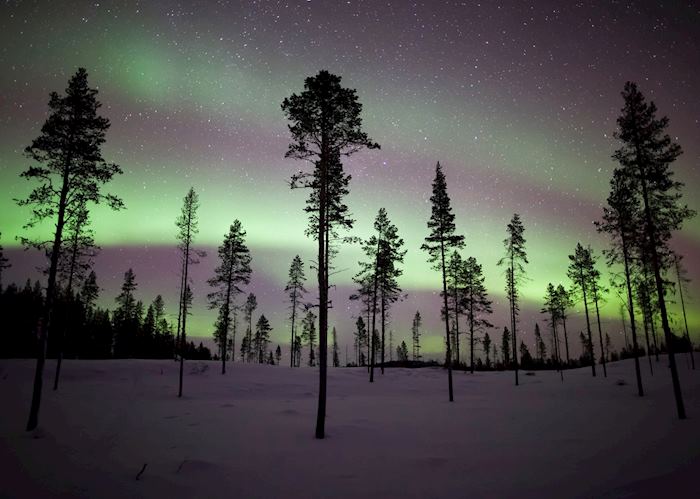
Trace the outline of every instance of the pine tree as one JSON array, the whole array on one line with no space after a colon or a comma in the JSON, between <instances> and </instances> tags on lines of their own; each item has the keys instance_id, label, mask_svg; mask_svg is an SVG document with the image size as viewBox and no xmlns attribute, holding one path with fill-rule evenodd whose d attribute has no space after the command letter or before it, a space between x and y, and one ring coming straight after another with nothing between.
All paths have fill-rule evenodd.
<instances>
[{"instance_id":1,"label":"pine tree","mask_svg":"<svg viewBox=\"0 0 700 499\"><path fill-rule=\"evenodd\" d=\"M519 383L518 377L517 340L517 325L519 310L519 292L518 288L525 278L524 265L528 263L527 256L525 250L524 227L519 216L516 212L507 226L508 237L504 241L506 252L505 256L499 260L498 265L506 265L506 290L510 306L510 314L512 335L513 362L515 374L515 381L516 387Z\"/></svg>"},{"instance_id":2,"label":"pine tree","mask_svg":"<svg viewBox=\"0 0 700 499\"><path fill-rule=\"evenodd\" d=\"M237 295L243 292L240 286L249 284L251 272L250 264L251 260L249 250L245 243L246 232L242 228L239 220L235 219L218 250L220 262L216 268L214 277L208 280L209 285L215 289L208 297L210 308L219 308L219 315L217 322L217 332L215 339L220 349L222 364L222 375L225 371L228 344L228 332L232 322L231 314L235 306L235 300ZM235 352L235 329L231 347Z\"/></svg>"},{"instance_id":3,"label":"pine tree","mask_svg":"<svg viewBox=\"0 0 700 499\"><path fill-rule=\"evenodd\" d=\"M413 319L411 331L412 335L412 360L417 361L421 359L420 348L421 350L420 342L422 319L419 311L416 311Z\"/></svg>"},{"instance_id":4,"label":"pine tree","mask_svg":"<svg viewBox=\"0 0 700 499\"><path fill-rule=\"evenodd\" d=\"M317 199L316 239L318 243L318 267L320 352L319 398L315 438L325 438L326 381L327 373L328 292L329 288L327 250L329 216L333 214L333 206L337 207L343 190L343 183L337 167L341 155L350 155L365 147L372 149L380 147L362 131L361 108L355 90L343 88L340 84L341 78L326 71L321 71L316 76L305 79L304 91L300 94L293 94L282 102L282 110L291 123L289 129L293 140L285 156L314 162L315 170L312 174L300 174L292 177L292 187L298 186L309 187L316 193Z\"/></svg>"},{"instance_id":5,"label":"pine tree","mask_svg":"<svg viewBox=\"0 0 700 499\"><path fill-rule=\"evenodd\" d=\"M181 327L179 333L180 358L179 379L178 397L182 397L184 364L184 348L186 344L186 322L188 314L188 301L191 301L191 293L188 297L189 283L189 265L198 263L198 255L203 257L204 253L196 251L191 247L198 230L198 217L197 212L199 205L199 197L191 187L184 199L181 214L176 220L178 231L177 237L183 264L181 286L182 284L180 306Z\"/></svg>"},{"instance_id":6,"label":"pine tree","mask_svg":"<svg viewBox=\"0 0 700 499\"><path fill-rule=\"evenodd\" d=\"M363 319L360 315L356 322L355 343L357 363L358 366L365 366L365 356L363 351L365 347L366 348L368 340L367 332L365 324Z\"/></svg>"},{"instance_id":7,"label":"pine tree","mask_svg":"<svg viewBox=\"0 0 700 499\"><path fill-rule=\"evenodd\" d=\"M303 297L307 291L304 286L306 280L303 263L299 255L295 255L289 270L289 279L286 285L285 290L288 294L291 312L290 316L291 326L290 355L290 365L294 368L294 357L296 332L296 321L298 310L302 303Z\"/></svg>"},{"instance_id":8,"label":"pine tree","mask_svg":"<svg viewBox=\"0 0 700 499\"><path fill-rule=\"evenodd\" d=\"M336 329L337 328L333 327L332 332L332 359L333 367L340 367L339 353L339 349L337 339L337 334Z\"/></svg>"},{"instance_id":9,"label":"pine tree","mask_svg":"<svg viewBox=\"0 0 700 499\"><path fill-rule=\"evenodd\" d=\"M399 237L396 226L391 223L384 208L380 208L374 223L374 229L378 232L363 243L363 250L368 258L368 262L360 262L361 272L353 278L358 284L368 280L372 280L372 317L371 330L376 332L376 316L379 308L381 327L381 368L384 373L385 353L385 332L390 306L401 298L401 290L396 279L402 275L402 271L397 265L403 261L406 251L402 250L403 240ZM373 382L375 359L370 356L370 382Z\"/></svg>"},{"instance_id":10,"label":"pine tree","mask_svg":"<svg viewBox=\"0 0 700 499\"><path fill-rule=\"evenodd\" d=\"M307 344L309 352L308 366L315 366L315 352L317 336L316 329L316 315L310 310L308 310L302 322L302 330L301 341Z\"/></svg>"},{"instance_id":11,"label":"pine tree","mask_svg":"<svg viewBox=\"0 0 700 499\"><path fill-rule=\"evenodd\" d=\"M573 303L569 292L560 283L556 289L556 300L558 307L558 315L562 323L563 329L567 367L570 363L569 346L568 342L567 325L567 310L573 306Z\"/></svg>"},{"instance_id":12,"label":"pine tree","mask_svg":"<svg viewBox=\"0 0 700 499\"><path fill-rule=\"evenodd\" d=\"M539 326L536 322L534 332L536 348L536 354L539 361L544 365L546 358L546 345L542 337Z\"/></svg>"},{"instance_id":13,"label":"pine tree","mask_svg":"<svg viewBox=\"0 0 700 499\"><path fill-rule=\"evenodd\" d=\"M548 283L545 297L544 298L544 306L541 310L541 313L548 314L548 320L551 328L553 341L553 357L556 367L560 371L562 382L563 380L563 372L561 369L560 355L558 333L557 326L561 318L559 314L561 308L559 302L559 296L556 289L552 283ZM536 332L536 337L539 332L537 327Z\"/></svg>"},{"instance_id":14,"label":"pine tree","mask_svg":"<svg viewBox=\"0 0 700 499\"><path fill-rule=\"evenodd\" d=\"M255 353L253 341L253 323L252 319L254 311L257 307L257 299L254 293L249 293L244 306L244 319L247 323L247 327L245 339L245 350L242 345L241 353L242 359L248 362L252 362L255 358Z\"/></svg>"},{"instance_id":15,"label":"pine tree","mask_svg":"<svg viewBox=\"0 0 700 499\"><path fill-rule=\"evenodd\" d=\"M680 229L684 221L694 216L696 212L681 204L683 184L674 179L670 166L682 152L680 145L674 142L666 132L669 121L667 117L656 118L656 105L652 102L647 104L644 97L634 83L627 82L622 94L625 104L618 121L618 130L614 136L623 143L613 156L618 161L625 176L634 179L633 185L640 203L643 236L639 242L641 247L645 248L653 271L658 306L667 349L678 419L685 419L686 415L675 358L673 338L669 323L665 297L664 280L662 276L665 257L669 254L668 244L673 232Z\"/></svg>"},{"instance_id":16,"label":"pine tree","mask_svg":"<svg viewBox=\"0 0 700 499\"><path fill-rule=\"evenodd\" d=\"M254 350L254 354L259 364L265 363L265 354L267 351L270 340L270 333L272 329L264 314L261 314L256 324L256 328L255 335L253 339Z\"/></svg>"},{"instance_id":17,"label":"pine tree","mask_svg":"<svg viewBox=\"0 0 700 499\"><path fill-rule=\"evenodd\" d=\"M452 362L459 366L461 361L459 341L460 337L459 318L464 312L464 291L463 287L464 275L464 262L461 256L457 251L453 251L447 263L447 282L448 304L450 304L451 314L448 315L448 309L443 307L441 314L452 322L451 346L453 345L453 355Z\"/></svg>"},{"instance_id":18,"label":"pine tree","mask_svg":"<svg viewBox=\"0 0 700 499\"><path fill-rule=\"evenodd\" d=\"M33 227L45 221L54 221L55 230L48 254L50 258L47 287L39 330L39 344L30 412L26 429L31 432L38 424L47 342L56 297L58 264L65 238L64 230L79 206L104 202L112 209L120 209L124 206L120 199L110 194L103 194L101 187L122 172L119 166L105 161L101 151L109 125L109 120L96 114L101 104L96 98L97 90L88 87L87 74L84 68L80 68L69 81L65 97L52 91L49 102L49 116L42 127L40 135L25 150L25 155L37 164L28 168L21 175L24 179L40 182L26 198L18 201L18 205L32 207L32 213L26 227ZM28 246L44 248L46 243L22 238L22 242Z\"/></svg>"},{"instance_id":19,"label":"pine tree","mask_svg":"<svg viewBox=\"0 0 700 499\"><path fill-rule=\"evenodd\" d=\"M590 248L585 248L578 242L574 254L569 255L570 264L568 268L567 274L574 284L574 288L579 294L580 298L584 304L584 310L588 337L587 344L591 350L588 354L591 363L592 375L596 377L595 362L595 358L593 350L593 346L588 307L590 291L590 274L593 268L593 261Z\"/></svg>"},{"instance_id":20,"label":"pine tree","mask_svg":"<svg viewBox=\"0 0 700 499\"><path fill-rule=\"evenodd\" d=\"M494 326L484 317L492 312L492 302L489 300L485 285L485 279L482 272L482 267L473 256L463 262L460 278L463 287L462 294L462 307L466 313L469 326L470 356L470 367L472 375L474 372L474 333Z\"/></svg>"},{"instance_id":21,"label":"pine tree","mask_svg":"<svg viewBox=\"0 0 700 499\"><path fill-rule=\"evenodd\" d=\"M451 250L463 247L464 243L464 236L455 234L456 229L454 221L455 217L452 211L447 190L446 180L438 161L436 168L436 175L433 182L431 199L432 207L432 213L427 225L430 232L421 248L429 254L429 262L433 264L433 268L440 271L442 275L443 306L445 311L446 351L445 363L448 370L448 382L449 399L451 403L454 399L453 393L450 332L449 323L449 309L447 299L447 281L446 254Z\"/></svg>"},{"instance_id":22,"label":"pine tree","mask_svg":"<svg viewBox=\"0 0 700 499\"><path fill-rule=\"evenodd\" d=\"M507 326L503 329L501 348L501 353L503 361L503 365L506 370L510 364L510 357L511 351L510 342L511 336L510 332Z\"/></svg>"},{"instance_id":23,"label":"pine tree","mask_svg":"<svg viewBox=\"0 0 700 499\"><path fill-rule=\"evenodd\" d=\"M644 395L639 362L639 353L633 295L632 260L635 242L638 238L638 226L636 222L639 218L640 214L634 198L634 191L629 178L624 175L621 170L616 169L611 180L611 191L607 199L607 206L603 208L602 222L596 222L598 231L607 233L611 238L612 246L605 253L608 266L623 264L626 290L626 307L629 313L632 342L632 353L634 360L638 393L640 397Z\"/></svg>"}]
</instances>

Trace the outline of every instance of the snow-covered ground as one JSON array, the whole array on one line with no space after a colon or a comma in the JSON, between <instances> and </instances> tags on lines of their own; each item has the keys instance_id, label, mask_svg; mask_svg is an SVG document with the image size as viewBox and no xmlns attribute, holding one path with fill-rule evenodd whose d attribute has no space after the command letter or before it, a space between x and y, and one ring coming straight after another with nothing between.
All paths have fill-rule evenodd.
<instances>
[{"instance_id":1,"label":"snow-covered ground","mask_svg":"<svg viewBox=\"0 0 700 499\"><path fill-rule=\"evenodd\" d=\"M49 361L39 430L29 434L23 431L29 403L34 361L0 360L0 496L17 498L66 497L116 498L255 497L315 498L338 497L386 498L629 497L700 497L700 371L688 371L682 358L679 365L689 419L681 422L676 418L669 373L662 359L651 378L645 359L643 373L647 396L637 398L631 361L610 364L608 377L591 378L590 368L566 372L564 384L553 371L521 376L522 386L513 386L513 372L467 374L455 372L455 403L448 403L446 375L442 369L388 369L370 385L362 368L329 369L327 439L320 441L313 438L316 409L316 369L233 364L223 377L216 362L187 362L184 399L176 398L177 364L171 361L65 361L60 392L51 391L50 381L54 363ZM134 479L145 463L146 468L139 480Z\"/></svg>"}]
</instances>

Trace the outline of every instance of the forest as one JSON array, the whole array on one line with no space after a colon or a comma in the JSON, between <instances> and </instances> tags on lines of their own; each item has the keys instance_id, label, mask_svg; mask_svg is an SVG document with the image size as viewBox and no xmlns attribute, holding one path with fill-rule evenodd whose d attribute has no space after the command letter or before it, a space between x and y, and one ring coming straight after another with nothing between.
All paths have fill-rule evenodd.
<instances>
[{"instance_id":1,"label":"forest","mask_svg":"<svg viewBox=\"0 0 700 499\"><path fill-rule=\"evenodd\" d=\"M186 360L218 360L224 375L228 361L280 365L285 358L290 367L310 366L318 369L318 397L315 437L325 437L328 367L365 367L369 383L390 368L437 365L421 355L422 321L427 314L440 315L444 329L444 357L440 363L446 372L448 401L454 401L453 371L511 370L516 387L524 371L555 370L564 382L568 368L589 367L592 376L607 376L608 364L626 358L634 360L637 396L645 396L641 363L646 356L650 372L662 353L667 355L677 418L687 418L678 370L678 353L686 353L695 370L694 351L687 324L684 296L687 280L682 256L671 248L672 237L696 213L683 202L683 184L674 177L673 164L683 149L667 132L669 121L632 81L621 90L621 108L614 135L618 143L607 201L591 230L607 235L610 246L598 255L585 240L570 249L568 268L560 269L571 285L549 284L542 291L542 326L535 324L533 352L522 340L523 328L519 320L522 287L528 278L527 222L517 213L505 224L499 262L510 312L502 332L494 327L492 301L484 283L482 263L464 253L465 237L457 232L446 176L440 162L435 163L425 240L420 248L408 248L390 217L391 206L381 207L374 220L374 235L364 240L351 234L356 221L345 201L353 180L343 167L344 157L380 147L362 128L362 107L356 91L341 85L341 77L323 70L305 79L302 92L292 94L281 103L280 119L287 118L290 141L285 157L311 166L288 177L290 188L309 191L302 209L308 218L306 235L318 244L314 261L304 262L299 255L290 255L288 279L282 293L288 302L289 345L272 343L271 326L253 293L246 290L252 279L251 257L243 221L234 218L214 255L207 255L197 244L199 195L194 186L184 195L181 213L174 213L173 239L179 251L177 320L167 320L162 294L147 304L137 298L138 276L128 267L113 309L97 307L100 285L92 264L99 251L91 224L91 209L100 203L114 210L128 209L119 197L105 190L112 179L124 173L121 167L104 159L102 152L111 121L100 113L98 91L89 84L87 71L81 67L70 79L64 94L50 93L47 117L38 136L24 150L32 164L20 175L33 186L31 193L16 203L30 210L27 228L48 222L54 227L52 241L21 238L24 247L45 252L44 281L2 285L2 272L12 264L0 251L0 308L7 333L0 345L1 357L37 358L27 431L38 427L46 358L57 358L52 389L59 390L62 359L172 359L178 363L178 397L183 397ZM407 251L422 251L432 266L441 301L441 310L416 310L408 343L395 344L390 326L392 306L406 296L400 283ZM357 289L350 298L359 305L352 354L343 357L335 328L329 328L329 290L333 287L334 259L344 245L359 245L364 255L353 278ZM217 267L208 281L207 303L218 315L212 329L216 351L187 339L193 296L190 271L203 258L217 258ZM617 352L601 326L600 307L610 292L623 298L624 347ZM685 327L672 329L668 303L677 299L681 302ZM567 319L582 305L586 331L567 330ZM583 353L575 358L569 351L576 343ZM313 287L306 281L313 271Z\"/></svg>"}]
</instances>

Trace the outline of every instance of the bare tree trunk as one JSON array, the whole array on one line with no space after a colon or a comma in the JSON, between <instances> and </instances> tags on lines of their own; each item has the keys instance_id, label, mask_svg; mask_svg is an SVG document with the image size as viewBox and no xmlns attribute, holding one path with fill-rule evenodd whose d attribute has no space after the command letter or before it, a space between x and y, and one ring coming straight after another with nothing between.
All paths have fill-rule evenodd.
<instances>
[{"instance_id":1,"label":"bare tree trunk","mask_svg":"<svg viewBox=\"0 0 700 499\"><path fill-rule=\"evenodd\" d=\"M626 240L623 235L621 236L622 244L624 265L628 299L628 307L630 319L633 345L633 354L635 365L635 370L638 390L638 394L641 398L644 394L642 384L640 367L638 355L638 349L635 320L633 296L632 293L632 286L629 267L629 259Z\"/></svg>"},{"instance_id":2,"label":"bare tree trunk","mask_svg":"<svg viewBox=\"0 0 700 499\"><path fill-rule=\"evenodd\" d=\"M689 335L689 331L688 327L686 311L685 307L682 287L682 283L678 259L676 257L675 262L675 267L682 310L684 320L685 330L685 334L686 340L688 344L690 357L693 371L695 369L694 356L693 349L693 345Z\"/></svg>"},{"instance_id":3,"label":"bare tree trunk","mask_svg":"<svg viewBox=\"0 0 700 499\"><path fill-rule=\"evenodd\" d=\"M587 330L588 336L588 346L591 363L592 371L592 376L595 377L596 376L595 363L595 357L593 349L592 336L590 325L587 297L585 279L583 275L583 271L581 271L580 275L583 297L585 313Z\"/></svg>"},{"instance_id":4,"label":"bare tree trunk","mask_svg":"<svg viewBox=\"0 0 700 499\"><path fill-rule=\"evenodd\" d=\"M325 438L326 394L327 386L327 340L328 306L328 271L327 267L325 241L327 217L327 187L328 182L327 173L329 154L328 138L324 131L322 139L322 155L320 162L319 212L318 223L318 267L319 301L319 392L315 438L320 439Z\"/></svg>"},{"instance_id":5,"label":"bare tree trunk","mask_svg":"<svg viewBox=\"0 0 700 499\"><path fill-rule=\"evenodd\" d=\"M445 315L446 339L446 358L445 362L448 370L448 379L449 401L454 402L453 390L452 367L451 356L452 358L449 325L449 312L447 294L445 259L444 243L441 239L440 243L441 245L441 264L442 270L443 292Z\"/></svg>"},{"instance_id":6,"label":"bare tree trunk","mask_svg":"<svg viewBox=\"0 0 700 499\"><path fill-rule=\"evenodd\" d=\"M593 294L596 312L599 335L603 371L604 373L604 377L607 377L606 358L603 343L601 324L599 311L598 298L598 291L594 284L593 290Z\"/></svg>"},{"instance_id":7,"label":"bare tree trunk","mask_svg":"<svg viewBox=\"0 0 700 499\"><path fill-rule=\"evenodd\" d=\"M63 183L59 203L58 214L54 239L52 247L46 295L44 302L43 318L39 323L39 341L29 418L26 427L26 431L32 431L37 427L43 386L43 374L46 356L47 341L53 310L58 261L62 240L62 234L65 221L65 213L68 191L69 169L65 167L63 178Z\"/></svg>"}]
</instances>

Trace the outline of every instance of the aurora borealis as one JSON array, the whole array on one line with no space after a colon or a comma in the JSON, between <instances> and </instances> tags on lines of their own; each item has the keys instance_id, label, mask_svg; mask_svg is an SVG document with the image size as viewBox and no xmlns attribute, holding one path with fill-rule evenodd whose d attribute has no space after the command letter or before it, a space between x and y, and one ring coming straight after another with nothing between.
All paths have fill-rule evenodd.
<instances>
[{"instance_id":1,"label":"aurora borealis","mask_svg":"<svg viewBox=\"0 0 700 499\"><path fill-rule=\"evenodd\" d=\"M484 267L489 291L496 303L493 321L499 330L506 324L503 269L497 267L507 222L515 211L521 214L526 230L529 281L525 284L521 330L530 345L534 328L547 282L570 284L566 277L567 257L578 241L592 244L598 255L608 241L594 230L615 164L610 157L618 142L613 138L624 82L633 79L670 119L670 132L686 151L674 168L691 208L698 210L700 133L698 5L609 2L522 2L514 0L496 3L351 1L255 2L4 2L0 8L0 88L0 232L12 265L3 281L37 278L41 254L21 251L16 240L29 213L12 201L25 195L31 186L17 175L28 165L21 151L37 135L46 114L49 91L62 89L78 66L86 67L112 126L108 134L104 157L121 165L125 173L108 188L125 199L126 211L93 210L96 242L104 248L96 262L102 305L112 307L125 269L134 267L140 299L147 303L162 292L172 314L176 308L178 272L174 222L190 185L200 194L200 233L195 246L209 253L193 270L194 311L189 334L210 338L216 313L206 308L207 280L216 264L215 247L235 217L248 232L254 272L249 290L258 295L259 310L272 320L274 343L288 342L283 286L290 261L297 252L305 261L312 290L314 243L304 236L306 192L289 190L288 177L304 165L283 157L290 139L280 105L283 98L301 90L304 78L323 68L342 76L344 85L357 89L368 134L382 146L381 150L359 153L345 163L353 181L347 203L358 221L352 235L367 237L378 208L385 207L404 238L408 252L401 284L408 295L392 312L395 342L407 338L413 313L419 308L425 320L428 353L442 351L437 294L441 281L419 249L427 230L431 181L437 160L444 166L459 232L467 236L463 256L475 256ZM358 306L348 300L360 253L359 247L343 246L335 264L339 273L332 277L330 323L337 326L342 347L349 344ZM691 282L688 301L691 338L700 341L700 218L695 218L675 237L673 245L684 256ZM603 310L606 330L621 346L618 298L611 293ZM580 315L572 313L574 332L578 334ZM680 307L671 305L678 326Z\"/></svg>"}]
</instances>

